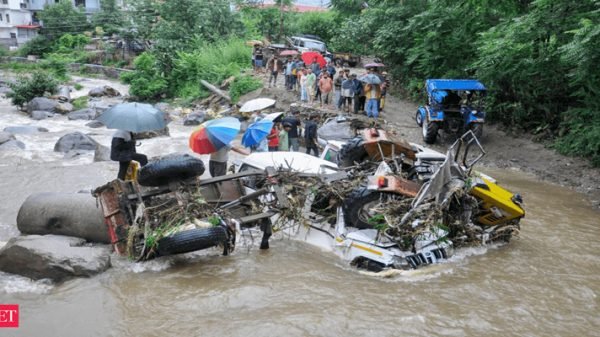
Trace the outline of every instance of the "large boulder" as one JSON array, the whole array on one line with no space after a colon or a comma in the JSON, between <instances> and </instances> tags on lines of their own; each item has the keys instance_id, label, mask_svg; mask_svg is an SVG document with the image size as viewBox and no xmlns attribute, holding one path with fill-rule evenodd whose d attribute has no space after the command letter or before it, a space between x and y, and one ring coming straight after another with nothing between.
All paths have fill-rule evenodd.
<instances>
[{"instance_id":1,"label":"large boulder","mask_svg":"<svg viewBox=\"0 0 600 337\"><path fill-rule=\"evenodd\" d=\"M68 114L68 119L71 120L91 120L95 118L96 116L96 110L94 109L89 108L85 108L80 110L74 111Z\"/></svg>"},{"instance_id":2,"label":"large boulder","mask_svg":"<svg viewBox=\"0 0 600 337\"><path fill-rule=\"evenodd\" d=\"M36 97L29 102L27 106L27 111L30 115L33 111L39 110L37 111L43 111L56 112L56 109L59 104L59 103L53 100L43 97Z\"/></svg>"},{"instance_id":3,"label":"large boulder","mask_svg":"<svg viewBox=\"0 0 600 337\"><path fill-rule=\"evenodd\" d=\"M14 135L12 133L4 131L1 131L0 134L0 145L5 143L11 140L15 140L16 139Z\"/></svg>"},{"instance_id":4,"label":"large boulder","mask_svg":"<svg viewBox=\"0 0 600 337\"><path fill-rule=\"evenodd\" d=\"M17 216L17 227L23 234L51 234L71 236L85 239L91 242L104 243L110 243L110 239L101 209L97 206L95 198L88 193L40 193L29 196L21 206Z\"/></svg>"},{"instance_id":5,"label":"large boulder","mask_svg":"<svg viewBox=\"0 0 600 337\"><path fill-rule=\"evenodd\" d=\"M0 251L0 270L6 272L28 277L35 280L44 279L49 279L55 282L61 282L74 277L89 277L107 270L111 266L110 255L110 249L106 246L84 246L85 240L78 238L53 235L42 236L38 235L31 235L12 238Z\"/></svg>"},{"instance_id":6,"label":"large boulder","mask_svg":"<svg viewBox=\"0 0 600 337\"><path fill-rule=\"evenodd\" d=\"M107 147L99 144L96 149L94 155L94 162L105 161L110 161L110 154L111 150Z\"/></svg>"},{"instance_id":7,"label":"large boulder","mask_svg":"<svg viewBox=\"0 0 600 337\"><path fill-rule=\"evenodd\" d=\"M96 149L98 143L90 137L79 132L75 132L64 135L60 138L55 145L54 150L56 152L61 152L66 153L72 150L88 150L92 151Z\"/></svg>"},{"instance_id":8,"label":"large boulder","mask_svg":"<svg viewBox=\"0 0 600 337\"><path fill-rule=\"evenodd\" d=\"M42 120L53 117L54 115L54 113L47 111L40 110L36 110L31 112L31 118L35 120Z\"/></svg>"},{"instance_id":9,"label":"large boulder","mask_svg":"<svg viewBox=\"0 0 600 337\"><path fill-rule=\"evenodd\" d=\"M205 113L201 112L193 112L186 116L183 122L184 126L193 126L198 125L204 122L205 118Z\"/></svg>"},{"instance_id":10,"label":"large boulder","mask_svg":"<svg viewBox=\"0 0 600 337\"><path fill-rule=\"evenodd\" d=\"M89 91L88 96L93 97L100 97L105 96L114 97L122 95L115 89L109 86L104 86L102 87L98 87L94 88Z\"/></svg>"},{"instance_id":11,"label":"large boulder","mask_svg":"<svg viewBox=\"0 0 600 337\"><path fill-rule=\"evenodd\" d=\"M57 113L64 114L71 113L69 112L73 111L74 107L71 103L65 102L63 103L59 103L55 109Z\"/></svg>"},{"instance_id":12,"label":"large boulder","mask_svg":"<svg viewBox=\"0 0 600 337\"><path fill-rule=\"evenodd\" d=\"M5 127L3 131L15 134L32 134L42 132L48 132L49 130L45 128L41 127L25 125L21 126L13 126Z\"/></svg>"}]
</instances>

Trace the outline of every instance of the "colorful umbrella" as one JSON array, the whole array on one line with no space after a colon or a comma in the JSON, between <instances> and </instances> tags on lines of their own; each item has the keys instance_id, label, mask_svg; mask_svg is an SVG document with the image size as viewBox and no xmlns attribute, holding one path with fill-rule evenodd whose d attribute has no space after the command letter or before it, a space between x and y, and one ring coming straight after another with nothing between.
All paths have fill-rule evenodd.
<instances>
[{"instance_id":1,"label":"colorful umbrella","mask_svg":"<svg viewBox=\"0 0 600 337\"><path fill-rule=\"evenodd\" d=\"M239 132L241 125L238 119L231 117L217 119L208 121L200 125L198 129L191 134L189 141L189 147L195 152L199 154L209 154L217 151L230 143L236 136Z\"/></svg>"},{"instance_id":2,"label":"colorful umbrella","mask_svg":"<svg viewBox=\"0 0 600 337\"><path fill-rule=\"evenodd\" d=\"M315 58L317 59L317 63L321 66L319 67L323 67L326 65L326 61L320 53L316 52L306 52L302 53L301 57L304 63L308 66L312 64Z\"/></svg>"},{"instance_id":3,"label":"colorful umbrella","mask_svg":"<svg viewBox=\"0 0 600 337\"><path fill-rule=\"evenodd\" d=\"M149 104L139 103L135 103L124 103L116 105L110 108L97 117L96 120L100 121L109 128L129 131L134 132L140 132L163 129L166 125L165 114L160 110Z\"/></svg>"},{"instance_id":4,"label":"colorful umbrella","mask_svg":"<svg viewBox=\"0 0 600 337\"><path fill-rule=\"evenodd\" d=\"M386 66L382 63L370 63L363 66L366 68L377 68L384 67Z\"/></svg>"},{"instance_id":5,"label":"colorful umbrella","mask_svg":"<svg viewBox=\"0 0 600 337\"><path fill-rule=\"evenodd\" d=\"M242 144L246 147L250 147L258 144L269 135L274 124L272 120L266 119L262 119L250 125L244 134L242 138Z\"/></svg>"},{"instance_id":6,"label":"colorful umbrella","mask_svg":"<svg viewBox=\"0 0 600 337\"><path fill-rule=\"evenodd\" d=\"M285 50L280 53L280 56L293 56L298 54L298 51L294 50Z\"/></svg>"}]
</instances>

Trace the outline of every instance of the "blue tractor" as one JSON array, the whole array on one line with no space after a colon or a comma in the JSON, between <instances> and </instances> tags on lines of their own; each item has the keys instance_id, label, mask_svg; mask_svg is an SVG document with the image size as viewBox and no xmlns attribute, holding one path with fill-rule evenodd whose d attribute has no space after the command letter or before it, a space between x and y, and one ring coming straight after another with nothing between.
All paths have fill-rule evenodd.
<instances>
[{"instance_id":1,"label":"blue tractor","mask_svg":"<svg viewBox=\"0 0 600 337\"><path fill-rule=\"evenodd\" d=\"M483 124L485 117L485 113L483 110L483 102L486 92L485 86L477 80L463 79L427 79L426 86L428 101L427 105L419 107L416 113L416 121L418 125L422 127L424 141L429 144L433 144L436 140L439 130L459 136L471 129L477 138L481 138L483 131Z\"/></svg>"}]
</instances>

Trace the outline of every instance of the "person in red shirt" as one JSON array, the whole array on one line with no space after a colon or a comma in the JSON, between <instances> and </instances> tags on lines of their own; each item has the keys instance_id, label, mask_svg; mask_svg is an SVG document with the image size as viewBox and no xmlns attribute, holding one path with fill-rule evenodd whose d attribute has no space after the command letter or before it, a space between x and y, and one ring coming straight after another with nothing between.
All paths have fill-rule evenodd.
<instances>
[{"instance_id":1,"label":"person in red shirt","mask_svg":"<svg viewBox=\"0 0 600 337\"><path fill-rule=\"evenodd\" d=\"M267 136L268 142L268 147L270 152L273 152L278 151L279 143L279 134L278 125L274 124L271 130L269 135Z\"/></svg>"}]
</instances>

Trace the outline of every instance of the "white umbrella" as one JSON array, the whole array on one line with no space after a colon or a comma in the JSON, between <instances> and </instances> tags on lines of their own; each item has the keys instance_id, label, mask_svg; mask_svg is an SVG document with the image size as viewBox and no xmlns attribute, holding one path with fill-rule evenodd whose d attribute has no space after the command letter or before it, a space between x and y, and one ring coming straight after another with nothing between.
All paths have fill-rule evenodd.
<instances>
[{"instance_id":1,"label":"white umbrella","mask_svg":"<svg viewBox=\"0 0 600 337\"><path fill-rule=\"evenodd\" d=\"M265 109L274 105L275 105L276 101L272 99L266 98L258 98L249 101L242 105L241 109L240 107L240 112L249 112L261 110Z\"/></svg>"},{"instance_id":2,"label":"white umbrella","mask_svg":"<svg viewBox=\"0 0 600 337\"><path fill-rule=\"evenodd\" d=\"M283 112L274 112L276 113L271 113L266 115L264 118L265 119L270 120L276 122L278 121L283 114Z\"/></svg>"}]
</instances>

